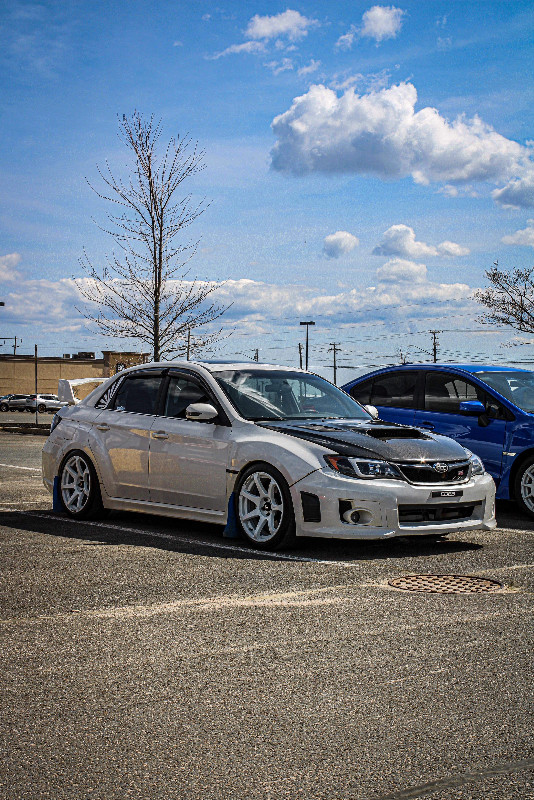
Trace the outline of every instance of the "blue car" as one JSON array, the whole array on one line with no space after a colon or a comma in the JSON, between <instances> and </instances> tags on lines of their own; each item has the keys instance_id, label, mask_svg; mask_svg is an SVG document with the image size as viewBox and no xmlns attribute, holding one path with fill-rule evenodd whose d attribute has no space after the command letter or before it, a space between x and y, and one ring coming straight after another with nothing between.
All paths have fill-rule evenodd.
<instances>
[{"instance_id":1,"label":"blue car","mask_svg":"<svg viewBox=\"0 0 534 800\"><path fill-rule=\"evenodd\" d=\"M516 368L497 366L434 364L406 365L384 368L360 377L341 387L361 404L375 406L382 420L411 425L451 437L480 457L497 485L497 498L514 499L527 514L534 518L534 372Z\"/></svg>"}]
</instances>

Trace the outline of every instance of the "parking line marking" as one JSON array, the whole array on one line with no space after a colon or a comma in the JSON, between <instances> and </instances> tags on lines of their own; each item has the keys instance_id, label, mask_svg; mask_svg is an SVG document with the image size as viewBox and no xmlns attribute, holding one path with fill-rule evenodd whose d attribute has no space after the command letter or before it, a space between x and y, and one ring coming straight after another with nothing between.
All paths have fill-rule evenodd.
<instances>
[{"instance_id":1,"label":"parking line marking","mask_svg":"<svg viewBox=\"0 0 534 800\"><path fill-rule=\"evenodd\" d=\"M36 512L31 512L21 509L21 513L44 519L54 519L74 523L124 532L133 533L137 535L168 540L178 543L208 547L223 550L228 550L240 553L248 553L278 560L302 562L359 567L360 565L352 562L336 561L258 550L224 542L213 542L171 534L146 531L129 527L87 520L73 520L63 516L51 514L43 514Z\"/></svg>"},{"instance_id":2,"label":"parking line marking","mask_svg":"<svg viewBox=\"0 0 534 800\"><path fill-rule=\"evenodd\" d=\"M4 467L16 469L26 470L31 471L39 475L40 477L41 471L40 473L40 468L36 467L27 467L14 465L10 464L0 463L0 467Z\"/></svg>"}]
</instances>

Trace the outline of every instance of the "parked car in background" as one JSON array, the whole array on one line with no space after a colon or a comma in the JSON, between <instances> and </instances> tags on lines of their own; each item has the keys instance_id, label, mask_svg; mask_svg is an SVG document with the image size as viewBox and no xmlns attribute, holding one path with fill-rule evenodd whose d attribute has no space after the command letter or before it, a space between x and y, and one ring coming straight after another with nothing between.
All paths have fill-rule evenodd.
<instances>
[{"instance_id":1,"label":"parked car in background","mask_svg":"<svg viewBox=\"0 0 534 800\"><path fill-rule=\"evenodd\" d=\"M311 373L278 366L187 361L150 364L123 370L81 401L57 412L52 422L51 433L43 449L43 481L70 517L82 519L98 515L104 508L146 512L234 526L255 548L271 550L290 545L296 536L354 539L379 539L400 536L442 536L456 530L494 529L494 484L478 458L450 439L409 427L400 427L373 419L372 415L331 383Z\"/></svg>"},{"instance_id":2,"label":"parked car in background","mask_svg":"<svg viewBox=\"0 0 534 800\"><path fill-rule=\"evenodd\" d=\"M63 401L60 401L58 395L48 394L39 394L37 395L33 394L29 396L29 401L26 407L27 410L35 412L36 409L40 413L50 412L52 413L69 404Z\"/></svg>"},{"instance_id":3,"label":"parked car in background","mask_svg":"<svg viewBox=\"0 0 534 800\"><path fill-rule=\"evenodd\" d=\"M29 395L13 394L6 397L7 398L2 398L0 402L0 411L4 412L16 410L22 412L26 411L29 399Z\"/></svg>"},{"instance_id":4,"label":"parked car in background","mask_svg":"<svg viewBox=\"0 0 534 800\"><path fill-rule=\"evenodd\" d=\"M500 366L445 364L408 364L400 366L384 368L362 376L341 387L360 403L375 405L382 420L411 425L451 437L479 456L497 484L497 498L514 499L527 514L534 517L534 371Z\"/></svg>"}]
</instances>

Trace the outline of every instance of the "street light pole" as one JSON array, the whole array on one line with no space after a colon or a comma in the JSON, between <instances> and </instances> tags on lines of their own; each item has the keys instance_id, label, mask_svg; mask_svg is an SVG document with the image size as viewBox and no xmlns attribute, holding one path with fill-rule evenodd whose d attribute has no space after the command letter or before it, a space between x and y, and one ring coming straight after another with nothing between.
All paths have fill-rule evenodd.
<instances>
[{"instance_id":1,"label":"street light pole","mask_svg":"<svg viewBox=\"0 0 534 800\"><path fill-rule=\"evenodd\" d=\"M309 326L314 326L316 322L312 321L301 321L300 324L302 326L306 326L306 336L305 359L305 367L308 371L309 353Z\"/></svg>"}]
</instances>

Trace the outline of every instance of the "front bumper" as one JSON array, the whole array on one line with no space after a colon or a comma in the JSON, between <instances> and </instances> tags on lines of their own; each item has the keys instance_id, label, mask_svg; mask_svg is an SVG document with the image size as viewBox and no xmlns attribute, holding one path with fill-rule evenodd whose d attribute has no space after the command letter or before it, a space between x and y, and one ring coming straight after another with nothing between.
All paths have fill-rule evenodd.
<instances>
[{"instance_id":1,"label":"front bumper","mask_svg":"<svg viewBox=\"0 0 534 800\"><path fill-rule=\"evenodd\" d=\"M359 480L337 475L323 470L317 470L291 486L291 491L296 521L296 535L302 536L349 539L375 539L435 534L440 535L449 533L482 529L489 530L496 527L495 512L495 484L488 474L472 477L467 483L432 485L415 485L395 480ZM320 521L306 521L303 506L302 492L316 496L320 505ZM354 523L345 521L340 510L340 500L342 509L348 508L348 502L354 510L360 510L360 522ZM432 495L437 492L462 492L456 497L436 497ZM456 519L439 518L448 514L459 515ZM440 506L451 510L441 514ZM410 509L419 509L421 513L410 513Z\"/></svg>"}]
</instances>

